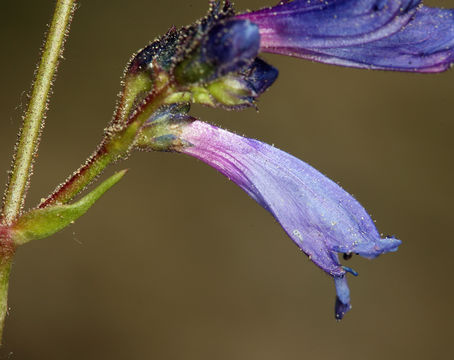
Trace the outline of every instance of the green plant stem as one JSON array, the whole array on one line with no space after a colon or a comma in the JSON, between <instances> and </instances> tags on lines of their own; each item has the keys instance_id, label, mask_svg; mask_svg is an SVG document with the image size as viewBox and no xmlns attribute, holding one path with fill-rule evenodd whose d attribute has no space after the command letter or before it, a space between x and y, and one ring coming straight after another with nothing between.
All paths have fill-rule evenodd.
<instances>
[{"instance_id":1,"label":"green plant stem","mask_svg":"<svg viewBox=\"0 0 454 360\"><path fill-rule=\"evenodd\" d=\"M173 93L174 89L166 85L159 91L151 93L137 110L134 115L128 121L126 126L120 131L116 132L112 131L102 142L96 151L87 160L87 161L50 195L46 199L40 203L39 208L44 208L54 204L65 204L73 199L104 171L107 166L120 159L128 156L133 146L139 130L152 113L160 107L165 101L167 97Z\"/></svg>"},{"instance_id":2,"label":"green plant stem","mask_svg":"<svg viewBox=\"0 0 454 360\"><path fill-rule=\"evenodd\" d=\"M33 160L39 141L41 129L44 121L48 98L51 90L52 84L58 65L59 59L62 53L64 43L75 6L75 0L58 0L56 6L52 22L47 37L33 86L27 111L25 115L18 143L17 143L11 175L4 198L3 213L3 221L7 224L11 224L19 214L23 205L33 164Z\"/></svg>"},{"instance_id":3,"label":"green plant stem","mask_svg":"<svg viewBox=\"0 0 454 360\"><path fill-rule=\"evenodd\" d=\"M13 160L13 165L9 181L5 192L1 220L1 225L10 226L19 215L23 206L32 170L33 162L39 142L40 135L43 124L53 80L58 66L59 59L62 53L64 44L75 7L76 0L58 0L54 12L53 18L47 36L33 85L27 110L23 122ZM14 250L7 230L0 235L0 346L7 310L8 284Z\"/></svg>"},{"instance_id":4,"label":"green plant stem","mask_svg":"<svg viewBox=\"0 0 454 360\"><path fill-rule=\"evenodd\" d=\"M11 268L12 259L8 259L0 263L0 345L2 344L4 323L7 313L7 299L9 280L9 276Z\"/></svg>"}]
</instances>

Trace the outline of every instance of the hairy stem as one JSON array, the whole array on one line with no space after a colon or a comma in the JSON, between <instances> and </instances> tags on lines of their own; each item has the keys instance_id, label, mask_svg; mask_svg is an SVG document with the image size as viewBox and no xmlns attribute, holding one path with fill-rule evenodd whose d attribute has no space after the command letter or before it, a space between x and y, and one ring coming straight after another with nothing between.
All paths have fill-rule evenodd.
<instances>
[{"instance_id":1,"label":"hairy stem","mask_svg":"<svg viewBox=\"0 0 454 360\"><path fill-rule=\"evenodd\" d=\"M67 35L74 10L76 0L58 0L54 12L53 18L47 36L33 85L27 110L24 117L13 159L13 166L7 187L4 196L0 227L4 229L13 223L20 214L25 198L32 169L34 157L36 153L47 107L47 104L53 81L63 49L64 42ZM0 346L7 312L7 302L9 277L14 250L8 231L1 230L0 235Z\"/></svg>"},{"instance_id":2,"label":"hairy stem","mask_svg":"<svg viewBox=\"0 0 454 360\"><path fill-rule=\"evenodd\" d=\"M9 275L11 267L12 259L7 259L7 260L0 262L0 346L2 343L2 339L4 324L7 313L7 299L9 280Z\"/></svg>"},{"instance_id":3,"label":"hairy stem","mask_svg":"<svg viewBox=\"0 0 454 360\"><path fill-rule=\"evenodd\" d=\"M53 80L58 66L59 59L62 53L64 43L75 6L75 0L58 0L56 6L52 22L50 27L37 71L31 94L29 105L24 118L22 127L17 145L11 174L4 198L3 211L3 221L7 224L11 224L19 214L23 205L33 164L33 160L39 141L41 130L44 120L48 99L51 89Z\"/></svg>"},{"instance_id":4,"label":"hairy stem","mask_svg":"<svg viewBox=\"0 0 454 360\"><path fill-rule=\"evenodd\" d=\"M130 151L134 144L137 134L139 130L152 113L164 103L166 98L172 93L173 89L168 85L157 91L151 93L138 108L135 113L127 122L126 126L119 131L112 130L105 138L98 148L77 171L73 174L39 205L40 209L57 203L62 204L67 203L73 199L104 171L106 167L117 160L128 156Z\"/></svg>"}]
</instances>

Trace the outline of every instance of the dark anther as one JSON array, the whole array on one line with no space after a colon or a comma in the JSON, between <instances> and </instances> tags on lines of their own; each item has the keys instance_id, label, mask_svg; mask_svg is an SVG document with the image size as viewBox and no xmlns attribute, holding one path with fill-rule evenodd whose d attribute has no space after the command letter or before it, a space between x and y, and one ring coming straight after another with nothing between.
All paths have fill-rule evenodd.
<instances>
[{"instance_id":1,"label":"dark anther","mask_svg":"<svg viewBox=\"0 0 454 360\"><path fill-rule=\"evenodd\" d=\"M352 258L353 254L354 253L343 253L343 258L344 260L348 260Z\"/></svg>"},{"instance_id":2,"label":"dark anther","mask_svg":"<svg viewBox=\"0 0 454 360\"><path fill-rule=\"evenodd\" d=\"M381 11L385 7L387 0L379 0L373 5L372 10L375 12Z\"/></svg>"}]
</instances>

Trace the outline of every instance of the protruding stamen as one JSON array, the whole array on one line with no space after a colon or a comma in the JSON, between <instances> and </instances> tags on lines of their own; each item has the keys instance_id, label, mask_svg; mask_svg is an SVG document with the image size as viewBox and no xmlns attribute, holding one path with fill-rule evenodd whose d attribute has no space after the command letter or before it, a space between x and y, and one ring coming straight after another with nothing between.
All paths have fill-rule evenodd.
<instances>
[{"instance_id":1,"label":"protruding stamen","mask_svg":"<svg viewBox=\"0 0 454 360\"><path fill-rule=\"evenodd\" d=\"M347 312L351 309L350 300L350 293L347 282L346 276L342 276L340 277L335 277L334 279L337 296L336 295L335 308L335 317L337 320L341 320Z\"/></svg>"},{"instance_id":2,"label":"protruding stamen","mask_svg":"<svg viewBox=\"0 0 454 360\"><path fill-rule=\"evenodd\" d=\"M359 275L358 272L357 272L351 268L344 266L341 267L347 272L355 276L358 276Z\"/></svg>"}]
</instances>

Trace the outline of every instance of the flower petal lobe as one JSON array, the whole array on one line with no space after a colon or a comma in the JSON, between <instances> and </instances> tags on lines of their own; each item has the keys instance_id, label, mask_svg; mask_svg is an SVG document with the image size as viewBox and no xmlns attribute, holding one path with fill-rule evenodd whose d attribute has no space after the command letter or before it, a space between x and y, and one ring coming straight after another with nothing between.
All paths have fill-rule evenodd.
<instances>
[{"instance_id":1,"label":"flower petal lobe","mask_svg":"<svg viewBox=\"0 0 454 360\"><path fill-rule=\"evenodd\" d=\"M419 72L437 72L447 70L454 61L454 10L425 7L420 5L420 0L329 0L321 2L317 0L297 0L289 2L282 2L274 7L238 15L242 19L248 19L259 26L261 37L261 51L293 56L330 64L353 67L376 69Z\"/></svg>"}]
</instances>

